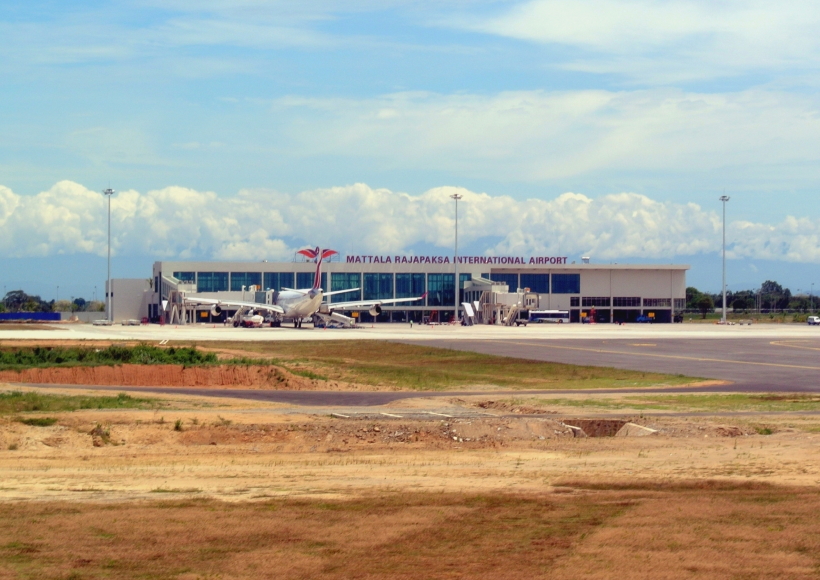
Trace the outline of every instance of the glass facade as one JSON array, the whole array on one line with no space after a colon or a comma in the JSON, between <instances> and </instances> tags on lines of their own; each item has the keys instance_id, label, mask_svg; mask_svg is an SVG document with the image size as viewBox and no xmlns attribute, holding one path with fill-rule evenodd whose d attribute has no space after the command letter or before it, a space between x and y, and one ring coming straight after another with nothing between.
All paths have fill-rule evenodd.
<instances>
[{"instance_id":1,"label":"glass facade","mask_svg":"<svg viewBox=\"0 0 820 580\"><path fill-rule=\"evenodd\" d=\"M197 292L207 292L228 291L228 282L229 276L227 272L199 272L197 276Z\"/></svg>"},{"instance_id":2,"label":"glass facade","mask_svg":"<svg viewBox=\"0 0 820 580\"><path fill-rule=\"evenodd\" d=\"M295 277L293 272L282 272L278 273L264 273L264 280L263 289L267 290L268 289L280 291L284 288L289 288L294 289L296 288L294 280Z\"/></svg>"},{"instance_id":3,"label":"glass facade","mask_svg":"<svg viewBox=\"0 0 820 580\"><path fill-rule=\"evenodd\" d=\"M580 294L580 274L552 274L552 287L551 289L553 294Z\"/></svg>"},{"instance_id":4,"label":"glass facade","mask_svg":"<svg viewBox=\"0 0 820 580\"><path fill-rule=\"evenodd\" d=\"M296 284L295 289L307 289L312 288L315 277L315 272L300 272L296 274ZM321 277L320 285L323 290L328 290L327 279L327 274L322 272Z\"/></svg>"},{"instance_id":5,"label":"glass facade","mask_svg":"<svg viewBox=\"0 0 820 580\"><path fill-rule=\"evenodd\" d=\"M358 288L360 289L332 296L331 297L331 302L341 302L361 300L361 273L331 273L331 291L345 290L347 289Z\"/></svg>"},{"instance_id":6,"label":"glass facade","mask_svg":"<svg viewBox=\"0 0 820 580\"><path fill-rule=\"evenodd\" d=\"M535 292L541 294L549 294L549 274L530 274L522 273L520 276L520 283L522 288L529 288L531 292Z\"/></svg>"},{"instance_id":7,"label":"glass facade","mask_svg":"<svg viewBox=\"0 0 820 580\"><path fill-rule=\"evenodd\" d=\"M464 289L466 282L472 281L472 275L468 273L469 274L465 274L459 273L459 283L460 281L459 287L460 291L459 292L459 303L464 302Z\"/></svg>"},{"instance_id":8,"label":"glass facade","mask_svg":"<svg viewBox=\"0 0 820 580\"><path fill-rule=\"evenodd\" d=\"M393 298L393 274L385 273L366 273L364 276L364 300L384 300Z\"/></svg>"},{"instance_id":9,"label":"glass facade","mask_svg":"<svg viewBox=\"0 0 820 580\"><path fill-rule=\"evenodd\" d=\"M491 273L489 278L493 281L508 284L508 292L516 292L519 286L518 274L511 274Z\"/></svg>"},{"instance_id":10,"label":"glass facade","mask_svg":"<svg viewBox=\"0 0 820 580\"><path fill-rule=\"evenodd\" d=\"M641 297L613 297L613 307L641 307Z\"/></svg>"},{"instance_id":11,"label":"glass facade","mask_svg":"<svg viewBox=\"0 0 820 580\"><path fill-rule=\"evenodd\" d=\"M174 272L173 277L182 282L189 283L194 283L196 279L196 272Z\"/></svg>"},{"instance_id":12,"label":"glass facade","mask_svg":"<svg viewBox=\"0 0 820 580\"><path fill-rule=\"evenodd\" d=\"M255 285L261 288L262 280L261 272L231 272L230 285L231 291L242 291L243 285L247 290L251 285Z\"/></svg>"},{"instance_id":13,"label":"glass facade","mask_svg":"<svg viewBox=\"0 0 820 580\"><path fill-rule=\"evenodd\" d=\"M426 275L423 273L397 273L395 276L395 298L414 298L423 295L426 290ZM425 301L415 301L417 302L395 303L398 305L423 306Z\"/></svg>"},{"instance_id":14,"label":"glass facade","mask_svg":"<svg viewBox=\"0 0 820 580\"><path fill-rule=\"evenodd\" d=\"M450 306L454 307L455 297L455 278L454 274L428 274L428 295L427 302L428 306Z\"/></svg>"},{"instance_id":15,"label":"glass facade","mask_svg":"<svg viewBox=\"0 0 820 580\"><path fill-rule=\"evenodd\" d=\"M583 297L582 302L582 307L610 307L610 297Z\"/></svg>"}]
</instances>

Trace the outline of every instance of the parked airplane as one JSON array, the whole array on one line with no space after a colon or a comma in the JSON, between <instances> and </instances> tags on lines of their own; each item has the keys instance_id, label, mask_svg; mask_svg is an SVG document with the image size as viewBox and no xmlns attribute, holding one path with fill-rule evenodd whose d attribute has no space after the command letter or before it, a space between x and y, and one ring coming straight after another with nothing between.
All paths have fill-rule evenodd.
<instances>
[{"instance_id":1,"label":"parked airplane","mask_svg":"<svg viewBox=\"0 0 820 580\"><path fill-rule=\"evenodd\" d=\"M295 289L283 288L281 292L269 295L273 298L270 304L194 297L185 297L185 303L211 305L211 314L218 315L226 308L238 308L233 318L233 326L259 327L263 325L266 317L260 313L264 312L271 321L271 326L278 327L284 319L292 320L295 328L301 327L303 320L318 316L327 323L333 321L352 327L355 323L355 319L343 315L336 311L357 310L368 310L371 315L375 316L381 313L383 304L418 301L425 299L426 293L419 297L382 300L368 300L328 303L323 302L324 297L356 291L361 288L354 288L325 293L321 287L321 267L323 260L337 253L333 250L322 250L318 248L299 250L299 254L317 260L317 264L313 287L308 289Z\"/></svg>"}]
</instances>

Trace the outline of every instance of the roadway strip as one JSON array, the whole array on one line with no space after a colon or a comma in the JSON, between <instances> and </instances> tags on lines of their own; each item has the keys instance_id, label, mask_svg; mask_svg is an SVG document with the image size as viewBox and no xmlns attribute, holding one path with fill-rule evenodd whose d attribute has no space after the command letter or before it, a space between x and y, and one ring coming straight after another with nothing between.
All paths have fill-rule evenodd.
<instances>
[{"instance_id":1,"label":"roadway strip","mask_svg":"<svg viewBox=\"0 0 820 580\"><path fill-rule=\"evenodd\" d=\"M489 342L501 344L515 344L525 346L534 346L545 348L557 349L604 354L609 354L681 360L700 362L707 362L724 363L740 365L749 365L771 367L810 370L820 370L820 367L814 366L807 366L788 364L771 363L725 359L706 358L638 352L629 352L600 349L552 345L545 342L534 343L514 341L485 340L484 342Z\"/></svg>"}]
</instances>

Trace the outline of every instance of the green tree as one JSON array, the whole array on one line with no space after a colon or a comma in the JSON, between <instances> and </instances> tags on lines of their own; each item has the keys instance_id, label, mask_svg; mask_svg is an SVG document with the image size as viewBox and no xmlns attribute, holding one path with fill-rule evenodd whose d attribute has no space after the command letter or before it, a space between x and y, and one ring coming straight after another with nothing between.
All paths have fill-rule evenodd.
<instances>
[{"instance_id":1,"label":"green tree","mask_svg":"<svg viewBox=\"0 0 820 580\"><path fill-rule=\"evenodd\" d=\"M698 303L703 295L697 288L691 287L686 287L686 309L698 309Z\"/></svg>"},{"instance_id":2,"label":"green tree","mask_svg":"<svg viewBox=\"0 0 820 580\"><path fill-rule=\"evenodd\" d=\"M697 303L697 307L700 311L703 319L705 319L708 312L712 311L714 308L714 302L711 296L706 295L702 295Z\"/></svg>"}]
</instances>

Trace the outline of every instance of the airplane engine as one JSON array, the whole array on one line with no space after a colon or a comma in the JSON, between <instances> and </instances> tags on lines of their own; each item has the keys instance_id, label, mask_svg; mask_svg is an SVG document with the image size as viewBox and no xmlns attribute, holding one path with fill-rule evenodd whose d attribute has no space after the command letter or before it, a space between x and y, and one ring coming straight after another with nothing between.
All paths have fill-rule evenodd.
<instances>
[{"instance_id":1,"label":"airplane engine","mask_svg":"<svg viewBox=\"0 0 820 580\"><path fill-rule=\"evenodd\" d=\"M369 310L369 314L374 317L379 315L382 311L382 309L380 305L376 304L376 305L371 306Z\"/></svg>"},{"instance_id":2,"label":"airplane engine","mask_svg":"<svg viewBox=\"0 0 820 580\"><path fill-rule=\"evenodd\" d=\"M213 305L210 310L211 314L214 316L218 316L221 314L222 310L218 305Z\"/></svg>"}]
</instances>

